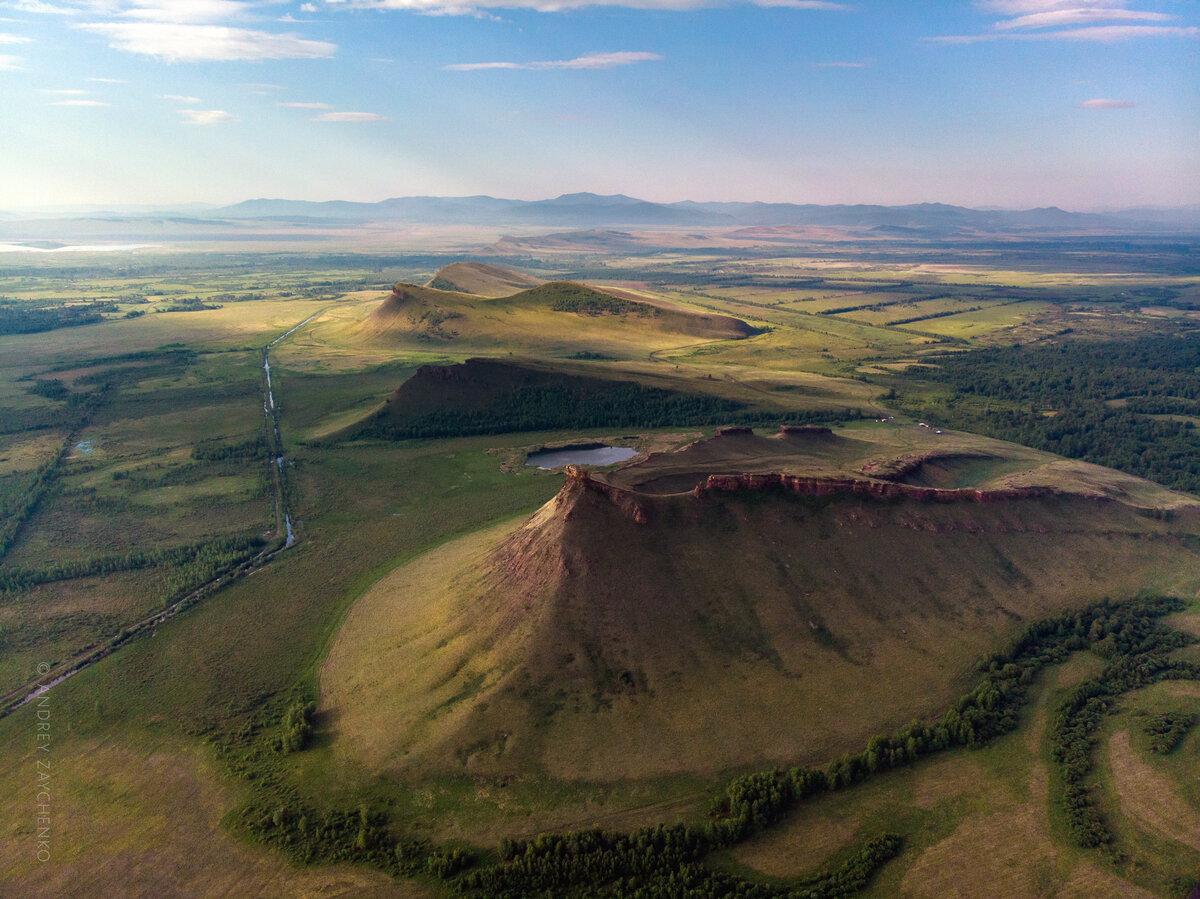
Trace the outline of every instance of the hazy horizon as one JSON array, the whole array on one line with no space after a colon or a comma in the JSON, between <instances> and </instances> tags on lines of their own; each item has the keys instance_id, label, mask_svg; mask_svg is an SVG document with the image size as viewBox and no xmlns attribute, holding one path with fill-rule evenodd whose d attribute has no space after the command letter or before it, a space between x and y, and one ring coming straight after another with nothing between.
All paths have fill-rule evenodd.
<instances>
[{"instance_id":1,"label":"hazy horizon","mask_svg":"<svg viewBox=\"0 0 1200 899\"><path fill-rule=\"evenodd\" d=\"M200 201L173 203L76 203L0 206L0 213L45 216L63 216L96 214L107 211L130 215L150 215L183 212L205 213L246 203L263 202L310 203L349 203L376 205L393 201L422 199L447 200L489 199L517 203L543 203L571 196L594 196L599 199L621 196L645 202L654 202L626 193L600 195L590 190L572 191L552 196L504 197L493 194L482 194L447 196L423 195L389 196L371 200L350 200L340 197L316 199L267 196L245 197L231 203L207 203ZM1098 206L1087 208L1063 208L1054 204L1032 205L978 205L951 204L935 199L919 200L904 204L889 204L866 201L851 203L811 203L760 198L746 198L726 201L684 196L678 199L657 201L657 205L692 203L778 204L828 206L873 206L896 208L906 206L952 206L983 212L1017 212L1057 208L1069 213L1088 214L1116 214L1142 211L1187 212L1200 208L1200 203L1128 205L1124 206Z\"/></svg>"}]
</instances>

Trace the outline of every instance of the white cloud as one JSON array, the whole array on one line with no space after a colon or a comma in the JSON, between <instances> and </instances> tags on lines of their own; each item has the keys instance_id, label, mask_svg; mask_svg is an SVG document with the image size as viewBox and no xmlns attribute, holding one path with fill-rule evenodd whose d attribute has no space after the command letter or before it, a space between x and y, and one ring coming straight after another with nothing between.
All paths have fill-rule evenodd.
<instances>
[{"instance_id":1,"label":"white cloud","mask_svg":"<svg viewBox=\"0 0 1200 899\"><path fill-rule=\"evenodd\" d=\"M204 110L182 109L180 113L183 117L183 123L188 125L209 126L240 121L238 117L226 111L220 110Z\"/></svg>"},{"instance_id":2,"label":"white cloud","mask_svg":"<svg viewBox=\"0 0 1200 899\"><path fill-rule=\"evenodd\" d=\"M156 99L192 104L202 102L201 98L183 95L157 95Z\"/></svg>"},{"instance_id":3,"label":"white cloud","mask_svg":"<svg viewBox=\"0 0 1200 899\"><path fill-rule=\"evenodd\" d=\"M348 112L334 112L324 113L313 117L312 121L322 122L345 123L372 122L385 121L385 117L378 114L365 112Z\"/></svg>"},{"instance_id":4,"label":"white cloud","mask_svg":"<svg viewBox=\"0 0 1200 899\"><path fill-rule=\"evenodd\" d=\"M79 107L106 107L112 105L105 102L95 100L83 99L69 99L51 103L52 106Z\"/></svg>"},{"instance_id":5,"label":"white cloud","mask_svg":"<svg viewBox=\"0 0 1200 899\"><path fill-rule=\"evenodd\" d=\"M1150 22L1156 23L1177 20L1176 15L1128 8L1131 0L976 0L975 6L982 11L1002 17L988 33L940 36L926 39L934 42L967 44L1002 39L1011 40L1076 41L1108 43L1142 38L1199 37L1200 28L1191 26L1132 24Z\"/></svg>"},{"instance_id":6,"label":"white cloud","mask_svg":"<svg viewBox=\"0 0 1200 899\"><path fill-rule=\"evenodd\" d=\"M70 16L79 14L79 10L71 7L58 6L36 0L15 0L7 5L23 13L50 15L63 15Z\"/></svg>"},{"instance_id":7,"label":"white cloud","mask_svg":"<svg viewBox=\"0 0 1200 899\"><path fill-rule=\"evenodd\" d=\"M1136 102L1102 98L1098 98L1085 101L1077 105L1079 108L1090 109L1100 109L1105 110L1134 108L1138 105Z\"/></svg>"},{"instance_id":8,"label":"white cloud","mask_svg":"<svg viewBox=\"0 0 1200 899\"><path fill-rule=\"evenodd\" d=\"M284 90L283 86L275 84L263 83L244 83L240 86L251 93L263 95L268 95L275 92Z\"/></svg>"},{"instance_id":9,"label":"white cloud","mask_svg":"<svg viewBox=\"0 0 1200 899\"><path fill-rule=\"evenodd\" d=\"M0 33L0 44L18 44L29 43L33 39L23 36L5 33Z\"/></svg>"},{"instance_id":10,"label":"white cloud","mask_svg":"<svg viewBox=\"0 0 1200 899\"><path fill-rule=\"evenodd\" d=\"M1167 14L1129 10L1090 8L1083 8L1041 12L1024 15L997 23L994 27L1001 30L1028 28L1060 27L1074 25L1088 25L1101 22L1140 21L1170 21L1176 17Z\"/></svg>"},{"instance_id":11,"label":"white cloud","mask_svg":"<svg viewBox=\"0 0 1200 899\"><path fill-rule=\"evenodd\" d=\"M0 54L0 71L17 71L22 69L21 63L24 58L12 55Z\"/></svg>"},{"instance_id":12,"label":"white cloud","mask_svg":"<svg viewBox=\"0 0 1200 899\"><path fill-rule=\"evenodd\" d=\"M494 62L453 64L445 66L445 70L466 71L498 69L544 70L551 69L603 69L633 64L640 62L662 60L661 56L653 53L621 51L617 52L588 55L569 60L524 62Z\"/></svg>"},{"instance_id":13,"label":"white cloud","mask_svg":"<svg viewBox=\"0 0 1200 899\"><path fill-rule=\"evenodd\" d=\"M329 104L318 102L279 102L277 106L290 108L311 109L329 109L333 108Z\"/></svg>"},{"instance_id":14,"label":"white cloud","mask_svg":"<svg viewBox=\"0 0 1200 899\"><path fill-rule=\"evenodd\" d=\"M222 26L156 22L121 23L120 22L80 24L74 27L106 37L112 49L160 58L169 61L218 61L332 57L337 48L335 44L301 38L293 34L281 34Z\"/></svg>"},{"instance_id":15,"label":"white cloud","mask_svg":"<svg viewBox=\"0 0 1200 899\"><path fill-rule=\"evenodd\" d=\"M306 13L313 13L317 12L317 8L315 4L306 2L300 5L300 11Z\"/></svg>"}]
</instances>

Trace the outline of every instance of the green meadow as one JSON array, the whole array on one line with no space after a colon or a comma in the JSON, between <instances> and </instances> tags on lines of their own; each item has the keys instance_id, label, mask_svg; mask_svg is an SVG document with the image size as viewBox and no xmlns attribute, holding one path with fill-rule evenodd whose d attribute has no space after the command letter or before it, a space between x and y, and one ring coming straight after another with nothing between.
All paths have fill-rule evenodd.
<instances>
[{"instance_id":1,"label":"green meadow","mask_svg":"<svg viewBox=\"0 0 1200 899\"><path fill-rule=\"evenodd\" d=\"M403 258L301 253L141 255L69 262L0 260L0 295L38 328L103 306L99 321L0 335L0 693L17 696L45 673L102 650L97 661L0 719L1 869L21 894L505 895L650 895L692 876L692 894L920 896L1183 896L1200 881L1200 726L1187 727L1167 754L1151 748L1150 722L1200 715L1197 648L1184 635L1200 636L1193 496L1164 489L1154 455L1179 452L1190 411L1149 383L1120 414L1149 424L1172 412L1180 429L1135 428L1121 472L1091 464L1097 448L999 417L1033 402L940 371L948 355L1123 340L1134 355L1170 330L1190 332L1200 278L1165 256L1064 256L1050 247L1004 252L845 247L806 255L664 252L623 258L491 260L543 281L578 280L615 294L573 305L539 287L528 298L471 270L473 295L424 287L454 255ZM545 674L561 661L541 643L526 686L489 694L481 658L508 674L528 661L505 653L527 635L508 606L494 548L537 514L548 522L565 476L524 466L525 453L547 446L613 442L665 454L713 436L722 419L530 430L514 417L488 433L392 441L360 428L389 404L412 401L399 388L425 366L449 366L480 356L594 384L623 384L726 404L764 436L788 422L828 424L843 442L812 462L812 472L854 476L922 460L903 484L943 488L1030 485L1100 495L1123 515L1106 529L1069 528L1058 510L1017 521L984 505L943 518L915 511L885 523L867 505L790 530L856 571L857 618L810 617L796 653L814 667L794 677L737 602L665 618L634 638L614 612L595 633L551 605L537 626L605 659L620 646L641 651L662 695L682 684L698 703L665 711L631 678L592 710ZM729 785L803 765L824 771L916 717L929 726L988 673L974 664L1040 620L1141 592L1180 596L1178 609L1128 625L1164 642L1140 649L1088 632L1028 675L1005 727L977 744L947 746L742 816ZM1100 846L1081 846L1067 811L1052 725L1073 689L1148 657L1179 675L1118 690L1095 724L1083 784L1110 837ZM595 827L674 860L660 824L706 848L668 872L633 864L597 894L583 880L547 887L538 853ZM817 564L800 545L769 548L775 504L749 500L707 523L677 521L677 530L741 548L755 595L782 589L784 564ZM629 739L652 720L678 730L698 714L707 722L675 769L588 751L589 741ZM735 594L739 561L670 541L669 528L654 535L681 570ZM34 781L42 755L53 765L51 861L38 862ZM739 695L771 696L793 721L768 738L770 709L725 721ZM887 649L854 642L890 609L916 609ZM536 557L547 581L601 562L580 548ZM975 568L970 540L926 536L996 527L1004 551ZM707 677L653 655L668 638L705 661ZM944 610L961 596L1009 597L1006 613ZM334 684L333 665L390 686L374 695ZM1117 372L1087 395L1096 406L1124 397ZM968 629L938 677L928 667L957 628ZM1081 553L1055 566L1038 554L1055 539ZM644 571L639 589L671 595L667 574ZM865 670L891 684L874 702L858 678ZM742 655L704 655L717 638L738 641ZM880 697L916 696L900 720ZM815 686L824 675L845 694L825 703ZM273 409L267 408L262 351L269 347ZM516 881L515 845L533 861ZM522 710L505 731L495 710ZM33 737L48 719L49 752Z\"/></svg>"}]
</instances>

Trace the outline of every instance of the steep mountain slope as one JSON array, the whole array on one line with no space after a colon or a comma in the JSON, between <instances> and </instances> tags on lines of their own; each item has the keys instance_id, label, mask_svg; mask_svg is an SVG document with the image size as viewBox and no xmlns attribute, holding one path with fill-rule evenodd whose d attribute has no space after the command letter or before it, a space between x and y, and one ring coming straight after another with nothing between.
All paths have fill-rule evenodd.
<instances>
[{"instance_id":1,"label":"steep mountain slope","mask_svg":"<svg viewBox=\"0 0 1200 899\"><path fill-rule=\"evenodd\" d=\"M356 604L324 664L322 704L331 714L339 752L372 770L396 775L467 772L496 776L542 773L569 779L602 780L696 772L708 774L742 766L826 759L859 746L868 736L940 709L970 683L973 661L1017 631L1022 621L1108 596L1121 598L1142 589L1197 589L1196 503L1175 496L1175 510L1152 512L1090 492L1066 492L1046 482L1015 487L939 489L862 476L741 474L735 453L723 462L709 445L708 473L695 471L688 491L643 493L573 470L558 496L527 521L460 541L393 572ZM811 447L842 437L814 432L786 438L810 448L808 462L847 447Z\"/></svg>"}]
</instances>

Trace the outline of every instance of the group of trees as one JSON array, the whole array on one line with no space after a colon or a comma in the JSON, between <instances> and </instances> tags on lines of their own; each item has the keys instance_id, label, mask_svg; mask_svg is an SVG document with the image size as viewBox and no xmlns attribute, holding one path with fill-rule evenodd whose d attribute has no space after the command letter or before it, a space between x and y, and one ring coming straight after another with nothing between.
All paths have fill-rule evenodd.
<instances>
[{"instance_id":1,"label":"group of trees","mask_svg":"<svg viewBox=\"0 0 1200 899\"><path fill-rule=\"evenodd\" d=\"M1156 334L1114 341L1070 340L1058 343L983 349L937 357L937 366L913 375L946 389L940 396L914 390L904 392L904 405L918 415L953 426L1122 470L1181 490L1200 491L1200 432L1187 420L1151 416L1200 416L1200 341L1196 332L1177 334Z\"/></svg>"},{"instance_id":2,"label":"group of trees","mask_svg":"<svg viewBox=\"0 0 1200 899\"><path fill-rule=\"evenodd\" d=\"M298 700L287 709L282 726L282 732L277 742L276 747L278 751L285 753L297 752L303 749L308 745L313 733L313 719L316 709L315 703L311 701Z\"/></svg>"},{"instance_id":3,"label":"group of trees","mask_svg":"<svg viewBox=\"0 0 1200 899\"><path fill-rule=\"evenodd\" d=\"M238 565L260 552L265 544L263 537L227 537L166 549L134 549L122 554L114 554L45 564L37 568L15 568L0 565L0 593L23 591L41 584L150 568L162 568L162 580L167 587L164 600L180 591L188 592L208 580L222 569Z\"/></svg>"},{"instance_id":4,"label":"group of trees","mask_svg":"<svg viewBox=\"0 0 1200 899\"><path fill-rule=\"evenodd\" d=\"M1169 754L1177 747L1197 721L1197 716L1190 713L1174 711L1154 716L1144 727L1144 731L1149 738L1150 751L1160 754Z\"/></svg>"},{"instance_id":5,"label":"group of trees","mask_svg":"<svg viewBox=\"0 0 1200 899\"><path fill-rule=\"evenodd\" d=\"M635 302L614 297L588 290L577 293L566 293L555 297L550 307L554 311L591 315L614 315L635 314L641 316L658 315L659 309L648 304Z\"/></svg>"},{"instance_id":6,"label":"group of trees","mask_svg":"<svg viewBox=\"0 0 1200 899\"><path fill-rule=\"evenodd\" d=\"M689 427L717 424L750 424L768 420L774 423L802 424L830 420L829 410L771 414L747 409L743 403L707 395L677 392L626 382L609 382L582 378L570 380L584 383L553 383L518 386L510 391L492 394L479 404L449 405L444 409L410 412L396 400L363 425L356 436L392 439L447 437L561 429ZM844 409L843 418L860 417L856 411Z\"/></svg>"},{"instance_id":7,"label":"group of trees","mask_svg":"<svg viewBox=\"0 0 1200 899\"><path fill-rule=\"evenodd\" d=\"M1168 652L1196 641L1182 632L1168 630L1154 620L1134 617L1098 621L1093 631L1094 643L1103 645L1112 655L1110 662L1099 675L1071 689L1055 711L1050 728L1052 755L1062 783L1062 793L1057 799L1065 813L1072 838L1083 848L1107 846L1113 842L1113 835L1095 801L1088 779L1093 766L1094 734L1121 694L1165 679L1200 679L1200 665L1169 659Z\"/></svg>"},{"instance_id":8,"label":"group of trees","mask_svg":"<svg viewBox=\"0 0 1200 899\"><path fill-rule=\"evenodd\" d=\"M103 314L117 311L116 303L105 301L71 304L59 302L54 303L0 298L0 335L11 334L27 334L95 323L103 320Z\"/></svg>"},{"instance_id":9,"label":"group of trees","mask_svg":"<svg viewBox=\"0 0 1200 899\"><path fill-rule=\"evenodd\" d=\"M191 452L192 458L198 461L208 461L243 460L247 459L254 460L266 459L269 451L264 434L259 434L256 438L232 444L214 440L203 440L194 445Z\"/></svg>"},{"instance_id":10,"label":"group of trees","mask_svg":"<svg viewBox=\"0 0 1200 899\"><path fill-rule=\"evenodd\" d=\"M707 833L680 824L643 829L628 835L594 829L559 835L542 835L531 841L502 841L499 852L502 863L468 873L461 881L460 889L500 899L542 895L620 899L648 899L652 897L739 897L743 899L837 899L860 891L883 863L898 854L903 841L895 834L886 834L867 841L837 865L785 886L773 886L705 868L697 863L702 856L724 845Z\"/></svg>"}]
</instances>

